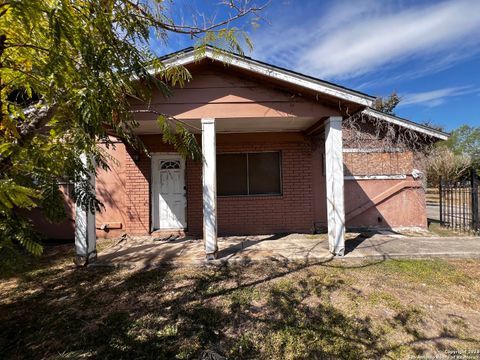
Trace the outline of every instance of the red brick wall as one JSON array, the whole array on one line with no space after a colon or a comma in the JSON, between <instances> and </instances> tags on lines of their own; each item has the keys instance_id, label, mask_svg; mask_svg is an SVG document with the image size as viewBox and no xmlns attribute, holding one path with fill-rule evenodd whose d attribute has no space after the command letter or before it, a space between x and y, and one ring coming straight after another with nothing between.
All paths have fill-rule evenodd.
<instances>
[{"instance_id":1,"label":"red brick wall","mask_svg":"<svg viewBox=\"0 0 480 360\"><path fill-rule=\"evenodd\" d=\"M201 236L203 231L203 212L202 179L202 165L200 161L195 162L187 159L186 166L187 201L187 225L189 234Z\"/></svg>"},{"instance_id":2,"label":"red brick wall","mask_svg":"<svg viewBox=\"0 0 480 360\"><path fill-rule=\"evenodd\" d=\"M282 188L283 192L281 196L234 196L218 198L218 210L219 234L264 234L280 232L312 232L314 221L320 229L326 227L326 217L325 182L321 169L322 165L323 141L318 144L318 157L313 156L313 146L299 133L278 133L276 134L242 134L217 136L217 153L235 152L280 151L282 156ZM97 179L97 194L107 203L105 212L97 215L97 227L103 222L122 222L122 231L132 234L148 234L150 230L150 197L151 159L144 154L140 155L138 162L133 160L134 151L128 150L116 151L115 157L121 164L121 181L105 181L102 188L102 179ZM347 221L347 226L379 226L383 227L414 226L426 226L424 193L419 184L419 188L405 189L356 217ZM380 153L366 154L368 161L345 152L345 166L354 175L409 173L412 167L412 153L384 154ZM202 187L201 182L202 168L201 163L186 160L187 219L188 231L193 235L202 236ZM347 214L367 202L381 192L403 180L370 180L354 181L350 180L345 182L345 198ZM162 143L160 135L149 135L141 137L149 152L174 152L173 148ZM400 163L398 167L388 163L391 158ZM321 191L314 197L314 187ZM314 216L314 206L321 208ZM113 175L100 173L100 177ZM109 235L98 232L99 236ZM317 173L314 179L314 166ZM115 204L108 204L109 199Z\"/></svg>"},{"instance_id":3,"label":"red brick wall","mask_svg":"<svg viewBox=\"0 0 480 360\"><path fill-rule=\"evenodd\" d=\"M219 197L217 201L218 229L220 235L237 234L264 234L282 232L312 232L314 221L326 225L325 215L314 219L314 201L321 201L321 205L325 205L325 199L315 200L313 193L314 180L312 168L313 160L311 143L298 133L283 134L237 134L217 136L217 153L238 152L281 151L282 161L282 196L239 196ZM137 162L133 161L131 152L126 153L126 207L127 211L126 232L134 234L148 234L150 230L150 197L151 159L142 154ZM382 218L382 226L421 226L425 221L422 212L425 207L419 206L422 196L417 189L397 194L358 217L349 221L348 226L379 226L378 217ZM345 165L354 175L390 174L409 173L412 168L412 153L377 153L367 154L345 153ZM202 236L202 163L186 160L187 209L187 224L189 233L196 236ZM348 211L364 203L358 197L368 195L375 196L379 189L375 181L366 180L353 187L353 181L346 181L346 207ZM172 148L163 144L159 135L149 135L142 138L149 152L174 152ZM398 215L396 209L400 209L401 204L402 210L414 215L407 217ZM397 180L388 180L393 186ZM369 156L368 161L362 157Z\"/></svg>"},{"instance_id":4,"label":"red brick wall","mask_svg":"<svg viewBox=\"0 0 480 360\"><path fill-rule=\"evenodd\" d=\"M313 209L311 157L312 153L310 145L303 140L299 142L288 142L284 143L270 142L236 144L230 143L218 144L218 153L233 152L281 151L282 173L282 196L239 196L219 197L217 201L218 207L218 218L219 234L264 234L282 232L313 232Z\"/></svg>"},{"instance_id":5,"label":"red brick wall","mask_svg":"<svg viewBox=\"0 0 480 360\"><path fill-rule=\"evenodd\" d=\"M235 135L217 135L217 153L234 152L280 151L282 160L282 188L283 192L281 196L239 196L219 197L217 201L218 229L219 234L264 234L290 231L309 232L313 231L313 213L311 151L309 143L299 134L255 134ZM142 154L139 161L134 162L130 150L126 155L126 164L127 222L126 226L127 232L134 234L147 234L150 229L150 195L151 159ZM200 236L202 232L202 184L201 180L202 170L201 162L186 161L187 211L187 224L189 233ZM141 136L149 152L173 152L172 148L163 144L158 136Z\"/></svg>"},{"instance_id":6,"label":"red brick wall","mask_svg":"<svg viewBox=\"0 0 480 360\"><path fill-rule=\"evenodd\" d=\"M127 149L125 160L126 196L126 209L127 213L126 232L133 234L148 234L150 231L150 200L151 158L142 153L140 154L130 149ZM174 152L173 148L163 143L161 139L161 135L147 135L141 137L145 145L149 152ZM134 155L138 156L140 160L134 161Z\"/></svg>"},{"instance_id":7,"label":"red brick wall","mask_svg":"<svg viewBox=\"0 0 480 360\"><path fill-rule=\"evenodd\" d=\"M134 152L130 150L126 154L125 164L126 190L126 213L127 211L126 228L127 232L133 234L147 234L150 230L150 188L149 184L150 178L150 158L144 155L140 156L140 161L133 161Z\"/></svg>"},{"instance_id":8,"label":"red brick wall","mask_svg":"<svg viewBox=\"0 0 480 360\"><path fill-rule=\"evenodd\" d=\"M344 175L404 175L411 174L413 170L413 154L411 151L403 152L382 152L377 151L373 152L344 152Z\"/></svg>"}]
</instances>

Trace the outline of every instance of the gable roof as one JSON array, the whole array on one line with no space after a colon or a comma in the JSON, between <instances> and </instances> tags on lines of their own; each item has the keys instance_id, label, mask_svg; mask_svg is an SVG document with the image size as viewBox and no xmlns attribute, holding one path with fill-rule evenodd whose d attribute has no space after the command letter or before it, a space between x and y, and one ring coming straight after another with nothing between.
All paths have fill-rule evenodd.
<instances>
[{"instance_id":1,"label":"gable roof","mask_svg":"<svg viewBox=\"0 0 480 360\"><path fill-rule=\"evenodd\" d=\"M224 50L207 45L204 51L199 54L191 47L166 55L160 58L165 66L184 66L204 59L208 59L221 62L235 67L301 87L323 94L331 96L361 105L366 107L362 113L396 125L410 129L441 140L448 140L449 134L424 125L421 125L406 119L384 113L373 109L375 98L367 94L323 80L270 64L245 56L240 55Z\"/></svg>"},{"instance_id":2,"label":"gable roof","mask_svg":"<svg viewBox=\"0 0 480 360\"><path fill-rule=\"evenodd\" d=\"M341 86L319 79L256 60L246 56L242 56L237 54L209 46L207 46L205 50L199 55L192 46L185 49L165 56L160 58L164 65L183 66L206 58L224 63L245 70L301 87L365 106L372 106L375 98L364 93Z\"/></svg>"}]
</instances>

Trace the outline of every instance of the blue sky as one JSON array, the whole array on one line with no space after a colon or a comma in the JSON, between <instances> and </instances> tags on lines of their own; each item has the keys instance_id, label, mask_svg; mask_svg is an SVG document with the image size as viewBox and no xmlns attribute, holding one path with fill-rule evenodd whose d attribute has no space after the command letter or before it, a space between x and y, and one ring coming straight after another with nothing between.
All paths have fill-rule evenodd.
<instances>
[{"instance_id":1,"label":"blue sky","mask_svg":"<svg viewBox=\"0 0 480 360\"><path fill-rule=\"evenodd\" d=\"M443 126L448 132L463 124L480 127L480 0L427 1L387 0L326 1L314 0L272 0L269 5L261 14L260 27L253 29L250 25L251 18L240 19L232 25L248 30L254 45L253 53L246 53L253 58L333 82L376 96L387 96L394 90L403 98L396 110L397 115L419 122L429 121ZM225 9L218 6L218 1L180 0L170 10L174 18L189 21L194 8L209 18L222 19L226 14ZM193 45L194 41L187 36L174 36L165 44L154 42L155 51L161 55ZM256 0L257 4L261 4L263 0Z\"/></svg>"}]
</instances>

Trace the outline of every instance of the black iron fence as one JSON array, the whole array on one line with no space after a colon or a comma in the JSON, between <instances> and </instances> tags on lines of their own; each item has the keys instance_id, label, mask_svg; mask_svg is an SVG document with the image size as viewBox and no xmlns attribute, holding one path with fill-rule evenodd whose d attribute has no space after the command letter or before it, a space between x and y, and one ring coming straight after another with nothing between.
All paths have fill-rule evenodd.
<instances>
[{"instance_id":1,"label":"black iron fence","mask_svg":"<svg viewBox=\"0 0 480 360\"><path fill-rule=\"evenodd\" d=\"M444 226L457 230L478 232L480 231L479 196L479 178L476 172L472 171L469 178L461 181L446 181L440 178L439 185L440 224Z\"/></svg>"}]
</instances>

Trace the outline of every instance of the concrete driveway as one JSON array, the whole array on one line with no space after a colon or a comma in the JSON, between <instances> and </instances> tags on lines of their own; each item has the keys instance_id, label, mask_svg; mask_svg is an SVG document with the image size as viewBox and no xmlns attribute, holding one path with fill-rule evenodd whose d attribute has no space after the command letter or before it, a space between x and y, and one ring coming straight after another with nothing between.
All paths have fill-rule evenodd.
<instances>
[{"instance_id":1,"label":"concrete driveway","mask_svg":"<svg viewBox=\"0 0 480 360\"><path fill-rule=\"evenodd\" d=\"M427 205L426 209L427 211L427 218L430 220L436 221L440 221L440 206L438 205Z\"/></svg>"},{"instance_id":2,"label":"concrete driveway","mask_svg":"<svg viewBox=\"0 0 480 360\"><path fill-rule=\"evenodd\" d=\"M407 236L389 232L384 233L348 233L346 243L346 256L334 258L343 260L365 258L399 258L460 257L480 258L480 237L453 237ZM214 261L244 262L265 260L288 261L304 261L308 262L329 260L333 258L328 249L327 235L285 234L283 235L246 236L223 237L218 240L219 249L218 260ZM100 252L97 261L97 265L110 265L134 268L150 268L169 264L184 265L205 263L204 249L202 240L185 238L172 241L158 241L151 237L128 237L122 241Z\"/></svg>"},{"instance_id":3,"label":"concrete driveway","mask_svg":"<svg viewBox=\"0 0 480 360\"><path fill-rule=\"evenodd\" d=\"M463 257L480 258L480 237L410 237L394 235L392 236L374 236L364 239L360 238L346 242L347 253L344 258L370 258L374 257L391 258L417 258L440 257L450 258L455 257Z\"/></svg>"}]
</instances>

